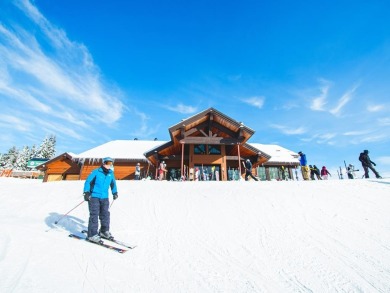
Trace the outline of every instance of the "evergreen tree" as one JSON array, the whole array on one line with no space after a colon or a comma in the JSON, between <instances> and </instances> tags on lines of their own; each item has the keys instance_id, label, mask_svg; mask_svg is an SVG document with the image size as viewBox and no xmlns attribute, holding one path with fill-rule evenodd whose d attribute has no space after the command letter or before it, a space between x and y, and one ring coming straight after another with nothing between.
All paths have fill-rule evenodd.
<instances>
[{"instance_id":1,"label":"evergreen tree","mask_svg":"<svg viewBox=\"0 0 390 293\"><path fill-rule=\"evenodd\" d=\"M26 171L27 169L28 171L27 164L30 158L30 148L27 146L25 146L22 151L20 151L14 165L14 169Z\"/></svg>"},{"instance_id":2,"label":"evergreen tree","mask_svg":"<svg viewBox=\"0 0 390 293\"><path fill-rule=\"evenodd\" d=\"M13 169L18 156L19 151L17 149L14 145L11 149L9 149L8 153L4 155L4 161L3 159L4 165L4 169Z\"/></svg>"},{"instance_id":3,"label":"evergreen tree","mask_svg":"<svg viewBox=\"0 0 390 293\"><path fill-rule=\"evenodd\" d=\"M55 149L56 139L55 135L50 135L50 136L45 138L43 141L37 154L37 158L43 158L50 159L54 157L55 155Z\"/></svg>"}]
</instances>

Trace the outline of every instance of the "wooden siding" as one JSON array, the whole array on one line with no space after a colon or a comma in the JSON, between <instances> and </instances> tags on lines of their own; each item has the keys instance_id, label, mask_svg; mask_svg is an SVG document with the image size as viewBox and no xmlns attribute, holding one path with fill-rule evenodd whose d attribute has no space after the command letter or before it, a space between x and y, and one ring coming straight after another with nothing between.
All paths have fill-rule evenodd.
<instances>
[{"instance_id":1,"label":"wooden siding","mask_svg":"<svg viewBox=\"0 0 390 293\"><path fill-rule=\"evenodd\" d=\"M127 162L116 163L114 166L114 175L116 180L134 180L135 178L135 174L136 164L135 162L131 162L125 163ZM100 167L101 166L100 164L96 164L90 165L85 164L82 169L81 173L80 180L85 180L92 171ZM143 178L146 173L147 172L152 173L154 177L155 169L155 167L144 163L140 163L141 169L141 174Z\"/></svg>"}]
</instances>

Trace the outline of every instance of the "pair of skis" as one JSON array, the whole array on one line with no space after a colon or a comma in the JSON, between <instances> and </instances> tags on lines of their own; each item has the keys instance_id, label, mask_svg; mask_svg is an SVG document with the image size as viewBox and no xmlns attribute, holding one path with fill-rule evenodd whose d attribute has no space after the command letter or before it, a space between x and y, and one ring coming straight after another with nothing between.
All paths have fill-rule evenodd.
<instances>
[{"instance_id":1,"label":"pair of skis","mask_svg":"<svg viewBox=\"0 0 390 293\"><path fill-rule=\"evenodd\" d=\"M84 240L90 243L101 246L108 249L115 251L122 254L126 252L130 249L133 249L137 246L133 246L121 241L114 239L106 239L102 240L99 242L95 242L89 241L86 237L82 236L79 236L75 234L69 234L69 237L80 240ZM127 248L122 248L115 246L112 245L104 241L107 241L108 241L122 246ZM88 232L84 230L83 229L82 233L85 234Z\"/></svg>"}]
</instances>

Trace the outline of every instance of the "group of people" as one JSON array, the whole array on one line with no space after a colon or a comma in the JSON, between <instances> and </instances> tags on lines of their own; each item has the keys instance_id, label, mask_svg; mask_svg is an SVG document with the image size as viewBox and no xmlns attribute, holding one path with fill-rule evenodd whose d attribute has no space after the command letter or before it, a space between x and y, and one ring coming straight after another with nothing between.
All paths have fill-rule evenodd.
<instances>
[{"instance_id":1,"label":"group of people","mask_svg":"<svg viewBox=\"0 0 390 293\"><path fill-rule=\"evenodd\" d=\"M302 176L304 180L315 180L315 175L318 180L328 180L328 175L331 176L330 172L329 172L325 166L322 167L321 171L314 165L308 165L306 155L302 151L298 152L300 159L299 158L301 168ZM369 179L369 170L370 168L377 178L382 178L373 166L377 165L372 161L368 155L370 151L364 150L359 156L359 160L362 164L364 171L364 177ZM360 170L356 170L352 164L348 164L350 166L346 167L349 180L355 178L355 172Z\"/></svg>"},{"instance_id":2,"label":"group of people","mask_svg":"<svg viewBox=\"0 0 390 293\"><path fill-rule=\"evenodd\" d=\"M298 152L298 153L300 157L299 161L300 161L302 176L304 180L315 180L315 175L317 178L317 180L328 180L328 176L331 176L330 172L327 170L326 166L323 166L320 171L316 165L308 165L306 156L302 151Z\"/></svg>"}]
</instances>

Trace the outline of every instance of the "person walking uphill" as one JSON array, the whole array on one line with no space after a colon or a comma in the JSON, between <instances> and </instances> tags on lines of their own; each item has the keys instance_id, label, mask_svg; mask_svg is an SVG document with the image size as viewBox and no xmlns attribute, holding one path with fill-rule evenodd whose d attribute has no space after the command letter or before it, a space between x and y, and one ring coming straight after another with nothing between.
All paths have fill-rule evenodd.
<instances>
[{"instance_id":1,"label":"person walking uphill","mask_svg":"<svg viewBox=\"0 0 390 293\"><path fill-rule=\"evenodd\" d=\"M299 159L301 167L302 176L304 180L310 180L310 169L308 165L307 167L307 162L306 155L300 151L300 152L297 153L300 155L300 159Z\"/></svg>"},{"instance_id":2,"label":"person walking uphill","mask_svg":"<svg viewBox=\"0 0 390 293\"><path fill-rule=\"evenodd\" d=\"M369 178L369 169L371 169L374 173L377 179L378 178L382 178L376 170L372 165L376 166L376 165L372 160L371 162L370 158L368 154L369 152L368 150L364 150L363 153L360 153L359 160L362 164L365 174L365 178Z\"/></svg>"},{"instance_id":3,"label":"person walking uphill","mask_svg":"<svg viewBox=\"0 0 390 293\"><path fill-rule=\"evenodd\" d=\"M102 166L92 171L90 175L87 178L84 185L84 197L85 201L88 201L89 211L89 219L87 240L94 242L100 242L101 238L114 239L110 232L110 218L108 189L110 188L115 201L118 197L117 186L113 171L113 158L107 157L103 159ZM100 230L98 234L99 220L100 218Z\"/></svg>"}]
</instances>

